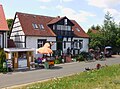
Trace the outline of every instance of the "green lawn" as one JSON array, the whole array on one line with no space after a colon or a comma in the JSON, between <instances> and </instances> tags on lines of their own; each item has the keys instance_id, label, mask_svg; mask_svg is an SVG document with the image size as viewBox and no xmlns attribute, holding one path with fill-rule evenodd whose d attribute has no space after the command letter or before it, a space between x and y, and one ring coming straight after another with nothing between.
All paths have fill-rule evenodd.
<instances>
[{"instance_id":1,"label":"green lawn","mask_svg":"<svg viewBox=\"0 0 120 89\"><path fill-rule=\"evenodd\" d=\"M108 67L104 67L98 70L93 70L88 72L84 72L73 75L67 77L61 78L57 78L49 80L49 81L38 83L35 84L22 87L20 88L19 86L19 89L120 89L120 63L119 65L115 65Z\"/></svg>"}]
</instances>

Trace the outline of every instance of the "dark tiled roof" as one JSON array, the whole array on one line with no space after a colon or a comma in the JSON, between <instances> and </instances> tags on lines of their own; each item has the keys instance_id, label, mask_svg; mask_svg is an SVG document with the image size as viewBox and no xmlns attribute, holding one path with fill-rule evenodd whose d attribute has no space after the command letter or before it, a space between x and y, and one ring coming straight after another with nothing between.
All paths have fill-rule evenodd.
<instances>
[{"instance_id":1,"label":"dark tiled roof","mask_svg":"<svg viewBox=\"0 0 120 89\"><path fill-rule=\"evenodd\" d=\"M15 48L16 46L13 40L12 39L8 39L7 43L8 41L7 45L8 43L8 48Z\"/></svg>"},{"instance_id":2,"label":"dark tiled roof","mask_svg":"<svg viewBox=\"0 0 120 89\"><path fill-rule=\"evenodd\" d=\"M21 24L23 30L25 34L25 35L34 36L56 36L54 32L48 27L49 24L53 24L64 18L65 17L55 17L43 16L39 15L29 14L17 12L16 14L17 14ZM70 20L74 25L72 29L73 29L75 36L80 37L89 37L79 25L76 21L72 20ZM32 23L41 24L44 26L44 30L40 30L39 28L35 30L32 25ZM80 29L80 32L77 31L76 28Z\"/></svg>"},{"instance_id":3,"label":"dark tiled roof","mask_svg":"<svg viewBox=\"0 0 120 89\"><path fill-rule=\"evenodd\" d=\"M4 12L2 5L0 5L0 31L8 31L9 30L8 27L5 17Z\"/></svg>"}]
</instances>

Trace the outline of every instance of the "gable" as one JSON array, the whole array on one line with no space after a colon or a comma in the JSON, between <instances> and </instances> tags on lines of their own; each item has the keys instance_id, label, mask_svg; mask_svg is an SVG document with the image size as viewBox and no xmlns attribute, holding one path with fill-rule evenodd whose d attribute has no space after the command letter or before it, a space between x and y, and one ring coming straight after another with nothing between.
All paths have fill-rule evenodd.
<instances>
[{"instance_id":1,"label":"gable","mask_svg":"<svg viewBox=\"0 0 120 89\"><path fill-rule=\"evenodd\" d=\"M16 16L14 20L11 32L10 36L21 35L25 35L22 29L21 24L17 15Z\"/></svg>"},{"instance_id":2,"label":"gable","mask_svg":"<svg viewBox=\"0 0 120 89\"><path fill-rule=\"evenodd\" d=\"M55 24L64 25L65 24L65 20L67 20L67 24L66 25L74 26L74 25L66 16L64 17L59 17L59 16L55 18L48 23L48 25Z\"/></svg>"},{"instance_id":3,"label":"gable","mask_svg":"<svg viewBox=\"0 0 120 89\"><path fill-rule=\"evenodd\" d=\"M74 32L74 34L76 37L89 38L89 35L86 33L85 32L81 27L75 20L70 20L74 23L74 27L73 25L72 29Z\"/></svg>"},{"instance_id":4,"label":"gable","mask_svg":"<svg viewBox=\"0 0 120 89\"><path fill-rule=\"evenodd\" d=\"M5 17L4 12L2 5L0 5L0 31L8 31L9 30L8 27Z\"/></svg>"}]
</instances>

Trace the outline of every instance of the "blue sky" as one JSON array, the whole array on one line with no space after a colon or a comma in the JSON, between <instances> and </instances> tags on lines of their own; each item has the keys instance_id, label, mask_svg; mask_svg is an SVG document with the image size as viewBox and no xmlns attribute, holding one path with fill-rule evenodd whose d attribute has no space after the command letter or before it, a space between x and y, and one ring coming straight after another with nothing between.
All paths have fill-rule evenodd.
<instances>
[{"instance_id":1,"label":"blue sky","mask_svg":"<svg viewBox=\"0 0 120 89\"><path fill-rule=\"evenodd\" d=\"M10 18L14 18L15 13L18 12L22 12L26 13L42 15L49 16L54 16L52 17L61 16L66 16L70 19L76 20L85 31L87 32L88 28L90 28L93 24L96 25L98 24L101 25L103 24L104 16L107 11L109 11L112 15L117 23L120 22L120 0L0 0L0 4L2 4L4 9L5 15L7 19Z\"/></svg>"}]
</instances>

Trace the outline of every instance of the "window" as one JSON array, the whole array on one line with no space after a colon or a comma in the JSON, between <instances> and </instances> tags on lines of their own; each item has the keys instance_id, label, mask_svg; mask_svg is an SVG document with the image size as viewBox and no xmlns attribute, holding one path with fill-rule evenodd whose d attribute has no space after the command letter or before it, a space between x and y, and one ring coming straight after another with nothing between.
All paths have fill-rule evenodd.
<instances>
[{"instance_id":1,"label":"window","mask_svg":"<svg viewBox=\"0 0 120 89\"><path fill-rule=\"evenodd\" d=\"M68 31L66 30L71 31L71 26L58 25L57 26L57 30L63 30L66 31L64 30ZM53 28L55 28L54 26L53 24ZM53 30L54 30L55 29L53 29Z\"/></svg>"},{"instance_id":2,"label":"window","mask_svg":"<svg viewBox=\"0 0 120 89\"><path fill-rule=\"evenodd\" d=\"M32 24L32 25L34 29L38 29L38 28L37 24L33 23Z\"/></svg>"},{"instance_id":3,"label":"window","mask_svg":"<svg viewBox=\"0 0 120 89\"><path fill-rule=\"evenodd\" d=\"M71 31L71 26L67 26L68 31Z\"/></svg>"},{"instance_id":4,"label":"window","mask_svg":"<svg viewBox=\"0 0 120 89\"><path fill-rule=\"evenodd\" d=\"M53 30L55 30L55 25L53 25Z\"/></svg>"},{"instance_id":5,"label":"window","mask_svg":"<svg viewBox=\"0 0 120 89\"><path fill-rule=\"evenodd\" d=\"M0 49L2 46L2 35L0 33Z\"/></svg>"},{"instance_id":6,"label":"window","mask_svg":"<svg viewBox=\"0 0 120 89\"><path fill-rule=\"evenodd\" d=\"M79 48L81 49L83 46L83 40L79 40Z\"/></svg>"},{"instance_id":7,"label":"window","mask_svg":"<svg viewBox=\"0 0 120 89\"><path fill-rule=\"evenodd\" d=\"M74 40L74 48L78 48L78 41L76 40Z\"/></svg>"},{"instance_id":8,"label":"window","mask_svg":"<svg viewBox=\"0 0 120 89\"><path fill-rule=\"evenodd\" d=\"M80 30L77 28L76 29L79 33Z\"/></svg>"},{"instance_id":9,"label":"window","mask_svg":"<svg viewBox=\"0 0 120 89\"><path fill-rule=\"evenodd\" d=\"M40 24L40 29L42 29L43 31L44 27L43 24Z\"/></svg>"},{"instance_id":10,"label":"window","mask_svg":"<svg viewBox=\"0 0 120 89\"><path fill-rule=\"evenodd\" d=\"M57 30L61 30L61 25L57 25Z\"/></svg>"},{"instance_id":11,"label":"window","mask_svg":"<svg viewBox=\"0 0 120 89\"><path fill-rule=\"evenodd\" d=\"M46 40L47 39L39 39L37 40L38 48L39 48L43 46L45 44Z\"/></svg>"},{"instance_id":12,"label":"window","mask_svg":"<svg viewBox=\"0 0 120 89\"><path fill-rule=\"evenodd\" d=\"M64 19L64 24L67 25L67 19Z\"/></svg>"}]
</instances>

